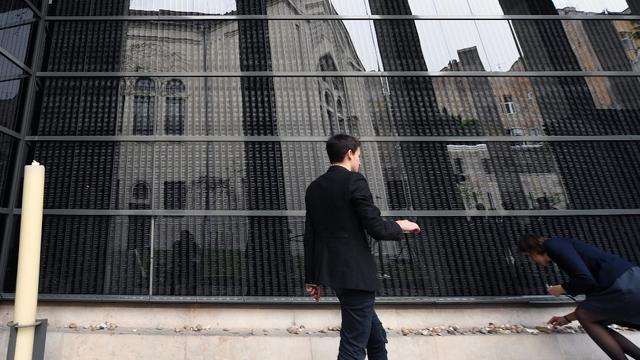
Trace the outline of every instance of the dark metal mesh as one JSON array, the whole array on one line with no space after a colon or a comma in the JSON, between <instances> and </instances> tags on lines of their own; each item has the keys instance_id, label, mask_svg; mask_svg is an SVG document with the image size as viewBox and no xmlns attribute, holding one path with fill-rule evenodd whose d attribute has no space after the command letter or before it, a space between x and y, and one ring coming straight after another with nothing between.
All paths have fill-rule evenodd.
<instances>
[{"instance_id":1,"label":"dark metal mesh","mask_svg":"<svg viewBox=\"0 0 640 360\"><path fill-rule=\"evenodd\" d=\"M0 157L0 207L6 207L9 196L11 179L15 165L15 152L17 143L17 139L4 134L0 134Z\"/></svg>"},{"instance_id":2,"label":"dark metal mesh","mask_svg":"<svg viewBox=\"0 0 640 360\"><path fill-rule=\"evenodd\" d=\"M206 296L239 298L253 296L290 297L303 295L303 256L302 237L305 219L297 217L158 217L153 219L142 216L46 216L45 220L41 264L41 293L48 294L118 295L150 295L150 285L154 296ZM409 235L398 242L371 242L372 251L378 263L382 296L421 296L432 297L541 295L545 293L544 283L562 281L560 274L553 268L544 273L516 250L516 240L522 232L528 231L577 237L635 262L640 262L640 244L636 235L640 230L640 216L588 216L584 217L473 217L469 218L451 217L417 218L418 222L425 230L420 236ZM263 244L261 249L252 244L251 231L256 231ZM7 273L15 275L15 263L11 263ZM151 240L152 223L154 236Z\"/></svg>"},{"instance_id":3,"label":"dark metal mesh","mask_svg":"<svg viewBox=\"0 0 640 360\"><path fill-rule=\"evenodd\" d=\"M14 80L24 72L5 56L0 58L0 207L7 221L1 221L4 292L14 292L19 220L21 180L13 181L14 167L37 159L47 167L40 289L44 294L145 299L151 297L282 298L302 296L304 192L308 184L327 169L323 139L339 131L364 137L362 172L368 179L375 201L385 212L399 210L415 217L426 231L398 242L370 242L379 268L383 295L440 297L543 295L543 283L561 281L555 269L546 274L515 252L514 243L521 232L576 236L638 263L639 215L628 215L640 209L640 151L637 140L619 136L640 135L640 89L637 27L633 21L539 19L535 20L266 20L90 20L48 21L42 45L43 63L33 79ZM481 1L454 9L436 1L433 14L404 0L330 1L295 10L275 1L173 2L167 8L134 9L126 0L55 1L50 4L48 15L187 15L210 14L297 15L497 15ZM375 72L475 72L580 71L626 71L628 76L435 76L360 77ZM585 15L584 10L600 12L578 1L575 8L558 9L550 0L499 0L502 15ZM30 64L35 25L21 25L0 30L0 45L21 61ZM0 3L0 27L34 17L20 0ZM311 72L313 76L178 76L180 72L243 72ZM75 77L66 72L129 72L141 76ZM464 141L467 136L510 136L504 141ZM20 122L24 109L33 110L32 122L24 134ZM628 209L627 215L576 214L565 210L595 210L599 214ZM547 136L582 136L594 138L553 141ZM464 217L464 211L486 211L487 217ZM637 14L636 1L628 9L608 10ZM324 76L330 70L354 76ZM37 86L24 90L29 80Z\"/></svg>"}]
</instances>

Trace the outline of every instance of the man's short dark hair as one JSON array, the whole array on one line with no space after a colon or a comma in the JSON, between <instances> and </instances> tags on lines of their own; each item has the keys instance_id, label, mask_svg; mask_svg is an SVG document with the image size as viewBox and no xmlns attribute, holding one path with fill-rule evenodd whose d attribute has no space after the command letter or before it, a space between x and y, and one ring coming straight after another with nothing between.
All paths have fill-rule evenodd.
<instances>
[{"instance_id":1,"label":"man's short dark hair","mask_svg":"<svg viewBox=\"0 0 640 360\"><path fill-rule=\"evenodd\" d=\"M529 254L534 253L541 254L545 254L546 251L543 245L546 239L544 236L537 234L524 234L520 239L518 246L519 251L523 253Z\"/></svg>"},{"instance_id":2,"label":"man's short dark hair","mask_svg":"<svg viewBox=\"0 0 640 360\"><path fill-rule=\"evenodd\" d=\"M330 137L326 144L326 150L329 157L331 163L338 163L343 161L348 151L350 150L355 153L356 151L361 145L358 139L352 136L345 134L338 134Z\"/></svg>"}]
</instances>

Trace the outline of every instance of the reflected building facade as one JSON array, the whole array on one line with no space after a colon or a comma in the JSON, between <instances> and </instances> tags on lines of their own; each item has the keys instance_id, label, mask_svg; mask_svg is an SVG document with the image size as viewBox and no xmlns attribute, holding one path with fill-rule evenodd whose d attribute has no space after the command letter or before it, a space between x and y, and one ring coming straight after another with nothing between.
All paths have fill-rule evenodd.
<instances>
[{"instance_id":1,"label":"reflected building facade","mask_svg":"<svg viewBox=\"0 0 640 360\"><path fill-rule=\"evenodd\" d=\"M4 156L0 161L1 209L19 208L7 195L20 187L9 177L22 140L26 148L21 163L36 159L48 167L40 289L46 294L146 299L164 297L258 299L304 296L302 285L305 187L328 167L323 141L332 134L347 133L363 137L363 172L367 177L376 203L388 217L414 217L427 231L399 242L369 242L380 269L383 296L525 296L545 293L537 270L513 251L518 234L528 231L579 236L635 261L640 260L638 208L640 177L638 142L623 137L640 134L636 20L511 20L481 23L476 34L448 34L441 54L433 44L443 40L421 22L440 24L441 20L405 20L378 18L367 20L317 19L310 15L426 15L410 1L364 1L361 8L342 0L237 0L221 6L224 15L261 15L265 18L197 19L207 13L195 5L162 4L152 9L136 8L133 1L93 0L79 5L71 1L57 0L48 7L50 16L135 15L137 20L90 21L85 18L48 21L40 85L31 104L20 103L20 90L0 101L2 107L32 106L34 111L24 140L3 131L0 141ZM581 7L557 9L552 1L498 0L491 3L505 15L589 15ZM14 230L3 232L4 293L12 293L17 241ZM493 49L505 36L485 37L492 26L512 31L509 45L519 52L499 57ZM626 76L561 76L548 71L619 71ZM14 53L28 48L29 39L12 37ZM0 212L2 226L18 219ZM630 215L608 214L611 209L632 210ZM508 64L499 77L494 74L497 64ZM450 60L440 68L431 68L442 57ZM573 214L572 210L594 210L593 215ZM11 76L12 65L7 63L1 76ZM18 119L1 127L18 130ZM272 19L270 15L287 15L288 19Z\"/></svg>"},{"instance_id":2,"label":"reflected building facade","mask_svg":"<svg viewBox=\"0 0 640 360\"><path fill-rule=\"evenodd\" d=\"M557 168L557 164L545 143L521 141L508 144L448 145L449 156L455 169L457 186L463 197L466 209L491 210L534 209L567 209L566 194ZM456 118L474 135L537 136L544 135L544 123L530 79L524 77L500 78L436 78L434 82L438 99L446 111ZM444 71L485 71L476 47L458 50L458 59L452 59ZM523 71L522 60L518 59L508 71Z\"/></svg>"}]
</instances>

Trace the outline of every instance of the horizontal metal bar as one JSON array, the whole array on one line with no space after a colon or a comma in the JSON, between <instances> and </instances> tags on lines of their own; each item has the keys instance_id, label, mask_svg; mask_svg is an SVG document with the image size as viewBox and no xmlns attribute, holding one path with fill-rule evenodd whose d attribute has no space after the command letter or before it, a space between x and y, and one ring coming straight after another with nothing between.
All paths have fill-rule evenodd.
<instances>
[{"instance_id":1,"label":"horizontal metal bar","mask_svg":"<svg viewBox=\"0 0 640 360\"><path fill-rule=\"evenodd\" d=\"M2 26L0 26L0 31L1 31L17 27L23 26L37 22L38 20L34 18L30 19L29 19L13 23L6 24Z\"/></svg>"},{"instance_id":2,"label":"horizontal metal bar","mask_svg":"<svg viewBox=\"0 0 640 360\"><path fill-rule=\"evenodd\" d=\"M98 302L102 303L107 302L147 302L150 300L148 295L92 295L74 294L70 295L64 294L38 294L38 299L42 301L54 301L77 302ZM1 292L0 297L3 300L15 300L15 293L7 293Z\"/></svg>"},{"instance_id":3,"label":"horizontal metal bar","mask_svg":"<svg viewBox=\"0 0 640 360\"><path fill-rule=\"evenodd\" d=\"M569 216L611 216L640 215L640 209L584 209L582 210L464 210L381 210L382 216L391 217L501 217L513 217L546 216L550 217ZM208 216L231 217L304 217L306 212L302 210L163 210L159 209L153 210L109 209L43 209L44 215L55 216ZM15 209L14 213L21 214L21 209Z\"/></svg>"},{"instance_id":4,"label":"horizontal metal bar","mask_svg":"<svg viewBox=\"0 0 640 360\"><path fill-rule=\"evenodd\" d=\"M70 294L38 294L39 301L66 302L93 302L102 303L117 302L132 303L187 304L197 303L204 304L254 305L258 304L265 305L310 305L319 306L308 297L280 297L266 296L262 297L252 296L175 296L121 295L92 295ZM412 297L403 296L393 297L376 297L376 305L475 305L479 304L486 305L520 305L543 306L563 306L576 303L564 297L555 297L547 295L525 295L521 296L485 296L471 297L467 296L437 297L418 296ZM337 305L339 301L334 297L324 297L320 300L319 305ZM15 300L15 293L0 293L0 297L4 300Z\"/></svg>"},{"instance_id":5,"label":"horizontal metal bar","mask_svg":"<svg viewBox=\"0 0 640 360\"><path fill-rule=\"evenodd\" d=\"M196 136L164 136L160 135L146 136L126 135L122 136L25 136L26 141L49 141L72 142L86 141L103 142L325 142L329 138L324 136ZM358 139L363 142L469 142L473 143L480 142L580 142L603 141L640 141L640 135L595 135L593 136L363 136Z\"/></svg>"},{"instance_id":6,"label":"horizontal metal bar","mask_svg":"<svg viewBox=\"0 0 640 360\"><path fill-rule=\"evenodd\" d=\"M186 215L191 216L217 216L250 217L275 217L298 216L304 216L306 211L286 210L159 210L130 210L86 209L82 210L74 209L44 209L44 215L82 215L101 216L105 215L140 216L182 216ZM16 213L21 213L21 209L16 209Z\"/></svg>"},{"instance_id":7,"label":"horizontal metal bar","mask_svg":"<svg viewBox=\"0 0 640 360\"><path fill-rule=\"evenodd\" d=\"M0 55L4 56L6 58L22 70L30 75L32 74L32 73L31 69L27 66L20 60L12 55L9 51L0 46Z\"/></svg>"},{"instance_id":8,"label":"horizontal metal bar","mask_svg":"<svg viewBox=\"0 0 640 360\"><path fill-rule=\"evenodd\" d=\"M631 20L640 20L640 15L613 14L607 15L600 14L588 15L327 15L313 15L309 14L293 15L206 15L133 15L93 16L89 15L83 16L46 16L45 21L168 21L201 20L231 21L244 20Z\"/></svg>"},{"instance_id":9,"label":"horizontal metal bar","mask_svg":"<svg viewBox=\"0 0 640 360\"><path fill-rule=\"evenodd\" d=\"M376 304L391 305L408 305L412 304L421 305L455 305L478 304L494 305L505 304L513 304L550 305L554 306L570 304L574 304L576 302L565 297L557 297L546 295L527 295L523 296L482 296L472 297L466 296L462 297L376 297Z\"/></svg>"},{"instance_id":10,"label":"horizontal metal bar","mask_svg":"<svg viewBox=\"0 0 640 360\"><path fill-rule=\"evenodd\" d=\"M12 209L6 208L0 208L0 214L10 214L12 213Z\"/></svg>"},{"instance_id":11,"label":"horizontal metal bar","mask_svg":"<svg viewBox=\"0 0 640 360\"><path fill-rule=\"evenodd\" d=\"M221 77L235 78L240 77L639 77L640 73L629 71L517 71L510 72L482 71L373 71L365 72L333 71L298 71L294 72L280 71L238 71L236 72L37 72L37 77L52 78L83 78L106 77Z\"/></svg>"},{"instance_id":12,"label":"horizontal metal bar","mask_svg":"<svg viewBox=\"0 0 640 360\"><path fill-rule=\"evenodd\" d=\"M20 134L17 132L3 126L0 126L0 133L13 137L19 140L22 138L21 134Z\"/></svg>"},{"instance_id":13,"label":"horizontal metal bar","mask_svg":"<svg viewBox=\"0 0 640 360\"><path fill-rule=\"evenodd\" d=\"M475 210L407 210L381 211L383 216L394 217L501 217L512 216L516 217L537 216L610 216L633 215L640 215L640 209L585 209L581 210L485 210L481 211Z\"/></svg>"},{"instance_id":14,"label":"horizontal metal bar","mask_svg":"<svg viewBox=\"0 0 640 360\"><path fill-rule=\"evenodd\" d=\"M21 74L17 75L3 77L0 77L0 83L4 82L20 80L30 77L30 75L24 74Z\"/></svg>"},{"instance_id":15,"label":"horizontal metal bar","mask_svg":"<svg viewBox=\"0 0 640 360\"><path fill-rule=\"evenodd\" d=\"M41 13L39 8L38 8L29 0L20 0L24 3L31 9L38 18L42 19L43 17ZM49 0L40 0L43 1L51 1Z\"/></svg>"},{"instance_id":16,"label":"horizontal metal bar","mask_svg":"<svg viewBox=\"0 0 640 360\"><path fill-rule=\"evenodd\" d=\"M576 302L563 298L558 298L546 295L534 296L528 296L485 296L471 297L467 296L463 297L408 297L404 296L394 297L376 297L376 305L441 305L492 304L514 304L561 305L572 304ZM213 304L243 304L288 305L319 305L308 297L277 297L271 296L261 297L257 296L231 297L178 296L151 296L150 301L154 303L190 303ZM325 305L335 305L339 303L337 297L323 297L318 304Z\"/></svg>"}]
</instances>

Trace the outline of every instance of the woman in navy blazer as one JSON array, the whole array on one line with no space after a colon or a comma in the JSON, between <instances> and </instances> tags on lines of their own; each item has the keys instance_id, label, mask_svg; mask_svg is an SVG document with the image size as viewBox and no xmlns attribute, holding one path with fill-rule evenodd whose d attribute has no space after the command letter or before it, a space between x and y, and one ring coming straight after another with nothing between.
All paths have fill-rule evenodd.
<instances>
[{"instance_id":1,"label":"woman in navy blazer","mask_svg":"<svg viewBox=\"0 0 640 360\"><path fill-rule=\"evenodd\" d=\"M521 240L519 246L521 252L525 253L537 264L547 266L553 261L569 276L569 280L562 284L548 287L548 291L551 295L558 296L568 294L573 296L581 294L586 295L586 300L579 305L574 312L563 316L556 316L550 319L548 323L554 326L563 326L577 319L587 333L611 359L627 359L626 354L640 360L640 349L625 337L607 325L615 324L640 329L640 267L618 256L606 252L585 242L573 238L557 237L548 238L535 234L527 234Z\"/></svg>"}]
</instances>

